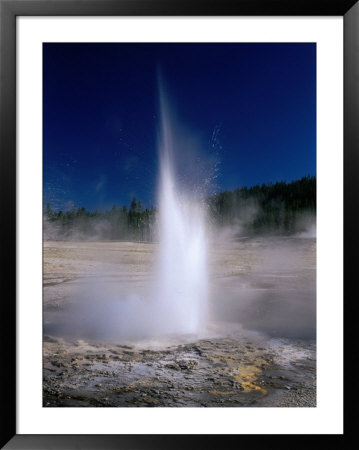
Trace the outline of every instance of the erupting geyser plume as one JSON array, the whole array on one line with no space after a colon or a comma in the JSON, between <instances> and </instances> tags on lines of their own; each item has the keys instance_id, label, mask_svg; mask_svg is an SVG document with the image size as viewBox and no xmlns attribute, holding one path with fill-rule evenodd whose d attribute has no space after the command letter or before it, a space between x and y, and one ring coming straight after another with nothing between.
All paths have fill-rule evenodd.
<instances>
[{"instance_id":1,"label":"erupting geyser plume","mask_svg":"<svg viewBox=\"0 0 359 450\"><path fill-rule=\"evenodd\" d=\"M46 325L49 334L69 335L83 339L102 339L106 340L133 339L143 339L172 336L176 338L185 335L199 335L206 325L208 288L205 213L199 197L195 198L190 181L178 183L178 166L175 162L179 153L183 152L183 133L175 133L173 123L163 92L160 96L161 117L159 146L158 215L158 227L159 249L155 275L154 285L128 284L125 292L122 284L109 283L106 272L104 279L100 275L78 285L78 290L68 310L56 313L56 321ZM196 183L197 192L202 187ZM183 175L188 175L185 167ZM136 289L143 289L141 294Z\"/></svg>"},{"instance_id":2,"label":"erupting geyser plume","mask_svg":"<svg viewBox=\"0 0 359 450\"><path fill-rule=\"evenodd\" d=\"M204 325L207 313L207 302L208 290L205 216L203 208L198 200L192 197L177 183L175 171L176 145L170 113L167 102L162 90L160 92L161 123L159 151L160 163L159 198L159 236L160 244L159 263L157 276L156 295L160 306L161 328L164 333L198 333Z\"/></svg>"}]
</instances>

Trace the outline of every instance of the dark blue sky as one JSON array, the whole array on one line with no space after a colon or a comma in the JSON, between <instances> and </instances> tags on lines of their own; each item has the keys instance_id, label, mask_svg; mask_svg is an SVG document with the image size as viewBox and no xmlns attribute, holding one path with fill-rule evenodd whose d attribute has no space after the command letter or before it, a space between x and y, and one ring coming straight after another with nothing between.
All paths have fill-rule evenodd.
<instances>
[{"instance_id":1,"label":"dark blue sky","mask_svg":"<svg viewBox=\"0 0 359 450\"><path fill-rule=\"evenodd\" d=\"M44 172L44 203L49 202L53 208L68 209L74 205L94 209L106 209L114 204L121 205L130 203L132 196L138 197L147 207L156 203L156 182L158 170L157 139L159 124L158 97L158 67L162 74L177 117L185 126L186 133L194 138L198 146L198 158L212 180L212 192L277 181L290 181L316 172L316 44L49 44L43 46L43 88L44 123L43 132Z\"/></svg>"}]
</instances>

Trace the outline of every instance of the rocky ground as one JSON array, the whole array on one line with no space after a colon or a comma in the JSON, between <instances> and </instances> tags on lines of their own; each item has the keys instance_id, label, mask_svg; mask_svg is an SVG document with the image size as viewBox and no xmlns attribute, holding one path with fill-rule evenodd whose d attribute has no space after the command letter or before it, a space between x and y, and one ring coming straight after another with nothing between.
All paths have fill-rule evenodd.
<instances>
[{"instance_id":1,"label":"rocky ground","mask_svg":"<svg viewBox=\"0 0 359 450\"><path fill-rule=\"evenodd\" d=\"M224 338L198 340L194 343L186 343L166 347L161 349L143 348L132 345L90 345L80 341L71 343L45 336L44 341L44 406L188 406L302 406L311 407L316 405L315 380L315 351L314 346L276 341L261 347L258 343L244 339ZM282 352L286 352L290 360L281 361Z\"/></svg>"},{"instance_id":2,"label":"rocky ground","mask_svg":"<svg viewBox=\"0 0 359 450\"><path fill-rule=\"evenodd\" d=\"M204 336L172 336L165 339L101 339L64 332L56 327L56 322L71 302L78 289L100 272L106 274L106 284L117 283L124 292L144 290L151 277L151 269L155 260L155 250L150 244L118 243L78 243L44 242L44 328L43 351L43 405L47 407L61 406L84 407L150 406L169 407L241 407L312 407L316 406L316 347L311 331L303 326L315 305L315 241L298 241L289 243L295 254L289 253L288 240L283 245L284 251L278 253L278 242L250 241L214 251L211 258L213 292L220 291L223 295L212 300L212 311L219 319L220 325L213 326ZM291 313L288 326L282 326L283 310ZM237 314L251 324L249 330L237 321ZM283 299L296 297L303 299L301 305ZM269 267L262 264L270 254L272 263ZM218 298L222 298L222 309L218 305ZM248 304L252 304L252 312L248 313ZM246 299L237 304L246 292ZM219 310L225 311L220 317ZM304 330L304 340L300 332Z\"/></svg>"}]
</instances>

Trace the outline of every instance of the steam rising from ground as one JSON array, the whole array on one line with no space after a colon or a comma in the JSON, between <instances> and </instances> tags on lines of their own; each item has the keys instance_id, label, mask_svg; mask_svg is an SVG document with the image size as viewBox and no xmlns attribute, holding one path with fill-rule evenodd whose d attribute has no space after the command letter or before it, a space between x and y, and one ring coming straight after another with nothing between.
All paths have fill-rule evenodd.
<instances>
[{"instance_id":1,"label":"steam rising from ground","mask_svg":"<svg viewBox=\"0 0 359 450\"><path fill-rule=\"evenodd\" d=\"M169 342L168 329L177 334L172 339L183 340L185 329L180 324L175 328L172 319L176 313L176 308L161 309L163 305L157 294L160 288L155 274L161 267L157 244L118 242L56 242L46 241L44 245L45 278L44 291L45 334L87 340L107 340L118 342L142 339L146 340L163 335L166 346ZM208 294L207 315L204 310L201 319L208 323L207 330L198 329L200 338L237 333L260 332L270 337L315 339L316 329L316 242L314 238L302 237L257 237L234 239L231 235L210 236L207 250ZM177 293L171 294L181 296L180 283Z\"/></svg>"}]
</instances>

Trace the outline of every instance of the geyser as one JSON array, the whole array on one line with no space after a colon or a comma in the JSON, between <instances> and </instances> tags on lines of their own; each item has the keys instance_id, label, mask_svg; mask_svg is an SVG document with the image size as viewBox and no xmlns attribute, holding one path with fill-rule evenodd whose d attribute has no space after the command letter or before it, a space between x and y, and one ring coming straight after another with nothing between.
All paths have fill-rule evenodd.
<instances>
[{"instance_id":1,"label":"geyser","mask_svg":"<svg viewBox=\"0 0 359 450\"><path fill-rule=\"evenodd\" d=\"M156 279L156 296L159 310L154 312L161 319L160 328L163 333L179 334L188 333L198 333L205 324L207 312L208 280L207 275L207 259L205 219L205 211L199 198L195 198L194 189L190 194L190 189L177 181L175 164L176 158L176 139L173 125L167 101L162 90L160 90L161 125L159 147L160 168L159 183L159 215L158 219L159 231L159 260Z\"/></svg>"},{"instance_id":2,"label":"geyser","mask_svg":"<svg viewBox=\"0 0 359 450\"><path fill-rule=\"evenodd\" d=\"M78 339L115 341L131 339L172 338L176 339L188 335L198 335L205 328L207 315L207 303L208 289L205 209L194 193L201 189L196 182L194 187L189 180L185 181L188 171L181 172L181 183L179 182L177 156L184 152L183 143L186 139L185 133L177 131L178 122L171 120L170 112L163 94L160 97L161 116L159 141L158 218L157 216L159 246L152 280L137 280L133 272L107 273L107 266L89 278L78 280L60 286L64 289L72 289L71 302L62 312L53 310L47 313L47 322L44 327L45 334L65 336L71 336ZM187 149L194 155L195 149L187 145ZM122 270L128 270L123 266Z\"/></svg>"}]
</instances>

